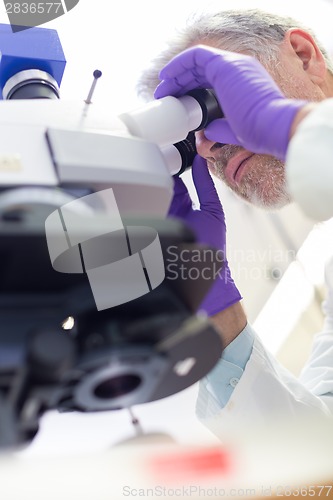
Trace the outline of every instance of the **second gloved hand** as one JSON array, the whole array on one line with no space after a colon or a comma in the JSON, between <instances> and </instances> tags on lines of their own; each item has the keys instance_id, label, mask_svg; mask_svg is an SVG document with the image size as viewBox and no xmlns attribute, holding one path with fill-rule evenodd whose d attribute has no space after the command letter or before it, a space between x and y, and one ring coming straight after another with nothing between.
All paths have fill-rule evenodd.
<instances>
[{"instance_id":1,"label":"second gloved hand","mask_svg":"<svg viewBox=\"0 0 333 500\"><path fill-rule=\"evenodd\" d=\"M214 121L205 128L205 135L209 140L227 144L237 144L255 153L264 153L272 155L284 161L288 145L291 125L298 110L305 105L305 101L286 99L274 81L265 69L255 58L245 55L211 48L200 45L183 52L170 61L161 71L160 76L162 81L155 91L155 97L159 98L169 95L180 96L197 87L206 88L213 88L215 92L225 117Z\"/></svg>"},{"instance_id":2,"label":"second gloved hand","mask_svg":"<svg viewBox=\"0 0 333 500\"><path fill-rule=\"evenodd\" d=\"M208 245L220 251L225 257L226 241L226 228L224 212L212 179L208 170L205 160L196 155L192 168L193 181L198 195L200 205L200 209L196 210L192 208L192 201L185 185L179 177L175 177L174 196L169 211L169 215L179 218L193 230L197 238L198 242ZM241 300L241 296L231 276L226 258L224 264L223 262L219 275L209 291L199 309L204 311L210 316L214 315Z\"/></svg>"}]
</instances>

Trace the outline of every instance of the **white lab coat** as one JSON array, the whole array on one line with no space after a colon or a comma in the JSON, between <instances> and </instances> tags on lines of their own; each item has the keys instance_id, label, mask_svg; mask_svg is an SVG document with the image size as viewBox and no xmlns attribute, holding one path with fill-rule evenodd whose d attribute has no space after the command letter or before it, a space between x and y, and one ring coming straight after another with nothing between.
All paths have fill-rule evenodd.
<instances>
[{"instance_id":1,"label":"white lab coat","mask_svg":"<svg viewBox=\"0 0 333 500\"><path fill-rule=\"evenodd\" d=\"M319 222L333 217L333 97L322 102L302 121L289 145L286 160L286 170L288 187L293 198L307 216Z\"/></svg>"},{"instance_id":2,"label":"white lab coat","mask_svg":"<svg viewBox=\"0 0 333 500\"><path fill-rule=\"evenodd\" d=\"M244 372L225 407L221 408L202 380L200 383L197 404L197 416L213 433L222 438L227 435L229 431L244 423L248 426L251 422L257 426L281 418L289 420L303 416L307 417L313 413L329 416L333 415L333 329L318 334L315 340L313 353L300 378L297 379L275 360L267 351L258 338L256 338L251 356L245 368Z\"/></svg>"},{"instance_id":3,"label":"white lab coat","mask_svg":"<svg viewBox=\"0 0 333 500\"><path fill-rule=\"evenodd\" d=\"M264 347L258 337L256 337L251 356L245 368L244 372L225 407L221 408L209 389L204 380L200 382L197 404L197 417L215 434L222 439L232 430L243 424L249 425L253 424L258 425L269 423L274 419L290 420L304 416L308 417L314 414L333 416L333 313L332 320L325 323L325 327L322 332L316 335L312 353L302 372L301 376L297 379L280 364L274 358Z\"/></svg>"},{"instance_id":4,"label":"white lab coat","mask_svg":"<svg viewBox=\"0 0 333 500\"><path fill-rule=\"evenodd\" d=\"M326 279L329 291L324 307L326 318L322 332L315 336L312 352L299 378L295 377L279 364L265 348L259 338L256 336L251 356L239 381L225 407L221 408L204 379L200 384L197 405L197 417L220 438L226 437L230 430L237 428L241 423L260 425L279 417L290 420L303 416L307 417L313 413L323 416L333 416L333 258L327 268ZM287 157L287 177L293 197L307 215L317 220L323 220L333 216L333 99L328 99L320 104L302 123L290 144Z\"/></svg>"}]
</instances>

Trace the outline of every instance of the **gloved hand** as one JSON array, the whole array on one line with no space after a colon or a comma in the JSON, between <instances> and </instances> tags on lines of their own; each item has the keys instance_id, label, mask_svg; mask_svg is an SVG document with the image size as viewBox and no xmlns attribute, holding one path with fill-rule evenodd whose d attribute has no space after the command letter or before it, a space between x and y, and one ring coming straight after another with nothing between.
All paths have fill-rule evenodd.
<instances>
[{"instance_id":1,"label":"gloved hand","mask_svg":"<svg viewBox=\"0 0 333 500\"><path fill-rule=\"evenodd\" d=\"M206 127L205 132L207 139L221 143L241 145L246 149L255 153L266 153L283 160L287 150L291 125L297 112L307 102L296 100L286 99L272 78L260 63L252 57L199 45L183 52L170 61L160 72L160 77L162 81L155 91L155 97L160 98L169 95L180 96L196 87L207 88L213 88L215 92L225 117L214 121Z\"/></svg>"},{"instance_id":2,"label":"gloved hand","mask_svg":"<svg viewBox=\"0 0 333 500\"><path fill-rule=\"evenodd\" d=\"M175 178L174 195L169 211L169 215L179 218L184 222L193 230L196 235L198 242L206 244L219 250L225 257L226 237L226 228L224 212L212 179L208 170L205 160L197 155L194 160L192 168L193 181L197 192L200 204L200 210L193 209L192 202L186 187L182 180L178 177ZM205 311L210 316L215 314L225 309L238 301L242 298L231 277L227 261L221 263L221 270L219 275L206 296L199 309Z\"/></svg>"}]
</instances>

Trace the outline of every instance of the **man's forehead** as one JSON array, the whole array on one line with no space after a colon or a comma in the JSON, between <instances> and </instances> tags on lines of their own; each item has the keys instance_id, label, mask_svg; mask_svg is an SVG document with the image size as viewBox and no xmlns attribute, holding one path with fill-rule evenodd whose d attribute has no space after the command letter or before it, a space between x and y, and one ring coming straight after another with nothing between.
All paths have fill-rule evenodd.
<instances>
[{"instance_id":1,"label":"man's forehead","mask_svg":"<svg viewBox=\"0 0 333 500\"><path fill-rule=\"evenodd\" d=\"M240 53L246 55L254 55L254 50L249 48L247 50L244 46L241 50L237 47L237 39L233 44L233 40L229 37L228 40L224 39L222 35L221 37L209 37L199 38L193 43L189 46L200 45L205 45L214 48L234 52Z\"/></svg>"},{"instance_id":2,"label":"man's forehead","mask_svg":"<svg viewBox=\"0 0 333 500\"><path fill-rule=\"evenodd\" d=\"M192 43L190 44L188 48L196 45L205 45L214 48L251 56L257 58L270 72L274 73L274 69L276 65L276 59L272 58L273 51L265 51L261 50L252 43L250 48L245 48L245 42L240 50L237 39L234 43L230 36L227 40L222 37L211 37L200 37ZM285 41L283 40L280 44L276 46L274 52L277 56L279 60L279 65L284 65L288 58L288 55L284 49L285 47Z\"/></svg>"}]
</instances>

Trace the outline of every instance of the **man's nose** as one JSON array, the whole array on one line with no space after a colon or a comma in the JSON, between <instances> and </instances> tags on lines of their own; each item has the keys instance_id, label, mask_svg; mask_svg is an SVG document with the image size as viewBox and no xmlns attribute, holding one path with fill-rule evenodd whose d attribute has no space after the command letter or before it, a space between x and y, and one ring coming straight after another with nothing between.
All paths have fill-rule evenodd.
<instances>
[{"instance_id":1,"label":"man's nose","mask_svg":"<svg viewBox=\"0 0 333 500\"><path fill-rule=\"evenodd\" d=\"M215 155L217 151L221 149L224 145L224 144L208 140L205 136L203 130L201 130L195 133L196 143L196 149L199 155L206 159L215 159Z\"/></svg>"}]
</instances>

